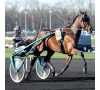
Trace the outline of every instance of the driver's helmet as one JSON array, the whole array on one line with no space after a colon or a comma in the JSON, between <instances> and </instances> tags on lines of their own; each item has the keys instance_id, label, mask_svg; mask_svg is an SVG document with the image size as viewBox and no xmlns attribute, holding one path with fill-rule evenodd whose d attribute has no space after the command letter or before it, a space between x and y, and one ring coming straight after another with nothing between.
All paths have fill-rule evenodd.
<instances>
[{"instance_id":1,"label":"driver's helmet","mask_svg":"<svg viewBox=\"0 0 100 90\"><path fill-rule=\"evenodd\" d=\"M14 30L15 34L20 35L22 30L22 27L20 25L16 25L18 26L15 26Z\"/></svg>"}]
</instances>

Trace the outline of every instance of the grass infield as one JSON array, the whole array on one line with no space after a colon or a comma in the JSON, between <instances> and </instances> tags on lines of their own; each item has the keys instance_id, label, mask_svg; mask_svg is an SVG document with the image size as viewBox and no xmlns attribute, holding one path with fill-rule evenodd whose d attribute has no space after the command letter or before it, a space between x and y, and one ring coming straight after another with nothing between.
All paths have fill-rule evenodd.
<instances>
[{"instance_id":1,"label":"grass infield","mask_svg":"<svg viewBox=\"0 0 100 90\"><path fill-rule=\"evenodd\" d=\"M9 58L12 54L14 51L14 49L12 48L8 49L10 48L6 48L5 51L5 58ZM66 58L68 56L66 54L56 53L51 57L54 58ZM84 54L86 59L95 59L95 54ZM77 59L81 59L81 56L77 55L74 55L73 58ZM5 40L6 43L10 43L11 45L12 41L10 40ZM92 38L91 43L94 43L95 41L95 39L93 39ZM45 53L41 54L41 55L45 56L47 54Z\"/></svg>"},{"instance_id":2,"label":"grass infield","mask_svg":"<svg viewBox=\"0 0 100 90\"><path fill-rule=\"evenodd\" d=\"M5 51L5 58L10 58L13 52L14 52L13 48L10 49L6 48ZM51 57L54 58L66 58L68 56L65 54L60 53L56 53ZM84 54L86 60L87 59L95 59L95 54ZM77 59L81 59L81 56L77 55L74 55L73 58ZM44 52L40 55L43 56L47 55L46 54L46 52Z\"/></svg>"}]
</instances>

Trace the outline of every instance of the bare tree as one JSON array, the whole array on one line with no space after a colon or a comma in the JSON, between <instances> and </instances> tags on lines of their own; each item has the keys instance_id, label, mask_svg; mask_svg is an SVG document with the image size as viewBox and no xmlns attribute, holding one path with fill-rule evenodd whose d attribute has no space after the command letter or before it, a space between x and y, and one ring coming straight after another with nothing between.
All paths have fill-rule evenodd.
<instances>
[{"instance_id":1,"label":"bare tree","mask_svg":"<svg viewBox=\"0 0 100 90\"><path fill-rule=\"evenodd\" d=\"M52 28L55 28L65 26L63 25L69 26L72 22L74 18L75 18L79 11L79 10L83 10L86 11L86 8L91 20L91 25L92 23L94 30L95 28L95 7L94 7L95 5L94 0L88 0L84 2L84 0L79 0L75 1L69 0L63 0L56 3L52 6L51 6L48 4L41 4L37 1L39 0L25 0L25 1L22 5L22 1L18 0L14 0L14 2L9 2L8 0L5 4L5 23L6 31L12 31L14 26L16 25L16 21L18 25L19 24L21 23L22 26L25 27L25 13L26 9L28 11L27 16L27 27L31 30L35 30L33 29L37 30L45 28L49 28L49 19L50 21L49 17L50 13L49 15L50 8L52 11L51 16L51 20ZM20 20L21 17L21 22Z\"/></svg>"}]
</instances>

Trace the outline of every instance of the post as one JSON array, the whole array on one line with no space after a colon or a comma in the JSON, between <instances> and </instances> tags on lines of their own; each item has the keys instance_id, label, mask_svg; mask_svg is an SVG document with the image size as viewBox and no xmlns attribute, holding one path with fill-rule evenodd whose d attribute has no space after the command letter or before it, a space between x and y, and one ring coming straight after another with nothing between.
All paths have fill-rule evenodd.
<instances>
[{"instance_id":1,"label":"post","mask_svg":"<svg viewBox=\"0 0 100 90\"><path fill-rule=\"evenodd\" d=\"M16 21L16 25L17 27L17 23Z\"/></svg>"},{"instance_id":2,"label":"post","mask_svg":"<svg viewBox=\"0 0 100 90\"><path fill-rule=\"evenodd\" d=\"M45 24L45 29L47 29L47 21Z\"/></svg>"},{"instance_id":3,"label":"post","mask_svg":"<svg viewBox=\"0 0 100 90\"><path fill-rule=\"evenodd\" d=\"M50 30L51 28L51 15L52 11L50 9L49 14L50 12L50 18L49 16L50 21L49 19L50 23L49 22L50 25Z\"/></svg>"},{"instance_id":4,"label":"post","mask_svg":"<svg viewBox=\"0 0 100 90\"><path fill-rule=\"evenodd\" d=\"M21 25L21 12L20 14L20 27Z\"/></svg>"},{"instance_id":5,"label":"post","mask_svg":"<svg viewBox=\"0 0 100 90\"><path fill-rule=\"evenodd\" d=\"M25 31L26 35L25 33L26 36L25 36L27 39L27 31L26 33L27 27L27 16L26 18L27 11L25 11Z\"/></svg>"}]
</instances>

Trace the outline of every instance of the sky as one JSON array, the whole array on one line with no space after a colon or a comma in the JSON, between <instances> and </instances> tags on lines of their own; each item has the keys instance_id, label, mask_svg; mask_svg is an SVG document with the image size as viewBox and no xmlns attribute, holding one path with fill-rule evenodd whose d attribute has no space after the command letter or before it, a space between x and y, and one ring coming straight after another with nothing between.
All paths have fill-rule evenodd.
<instances>
[{"instance_id":1,"label":"sky","mask_svg":"<svg viewBox=\"0 0 100 90\"><path fill-rule=\"evenodd\" d=\"M55 5L53 4L59 1L63 1L61 0L38 0L41 4L44 3L50 4L51 5ZM14 0L5 0L5 2L14 2ZM22 0L20 1L24 1L26 0ZM20 0L18 0L18 1L19 1Z\"/></svg>"},{"instance_id":2,"label":"sky","mask_svg":"<svg viewBox=\"0 0 100 90\"><path fill-rule=\"evenodd\" d=\"M56 3L60 2L58 1L64 2L62 1L67 1L67 3L70 3L70 1L66 0L38 0L40 4L48 4L52 6ZM22 3L22 9L25 5L25 0L5 0L5 2L8 2L15 3L15 1L23 2ZM85 1L83 6L81 5L80 6L77 2L78 5L77 6L83 7L84 6L85 7L87 8L87 3L91 1L93 3L95 3L95 0L85 0ZM72 2L76 2L78 0L71 0ZM83 1L84 1L84 0L81 0ZM33 1L34 1L35 0L33 0Z\"/></svg>"},{"instance_id":3,"label":"sky","mask_svg":"<svg viewBox=\"0 0 100 90\"><path fill-rule=\"evenodd\" d=\"M48 5L52 6L56 3L60 1L63 1L61 0L37 0L40 2L38 3L42 5L43 4L50 4ZM5 0L5 4L7 2L11 3L15 3L15 1L19 1L23 3L21 7L20 8L20 13L22 11L24 6L25 6L25 0Z\"/></svg>"},{"instance_id":4,"label":"sky","mask_svg":"<svg viewBox=\"0 0 100 90\"><path fill-rule=\"evenodd\" d=\"M60 0L38 0L40 3L48 3L48 4L52 5ZM61 1L61 0L60 1Z\"/></svg>"},{"instance_id":5,"label":"sky","mask_svg":"<svg viewBox=\"0 0 100 90\"><path fill-rule=\"evenodd\" d=\"M47 3L53 5L55 3L59 1L63 1L63 0L38 0L40 3ZM5 0L5 2L14 2L15 0ZM85 0L85 1L90 1L90 0ZM92 0L93 2L95 2L95 0ZM22 1L24 2L25 0L21 0ZM20 1L20 0L17 0L17 1ZM75 1L75 0L72 0L72 1ZM66 1L66 0L65 0ZM84 1L84 0L83 0Z\"/></svg>"}]
</instances>

